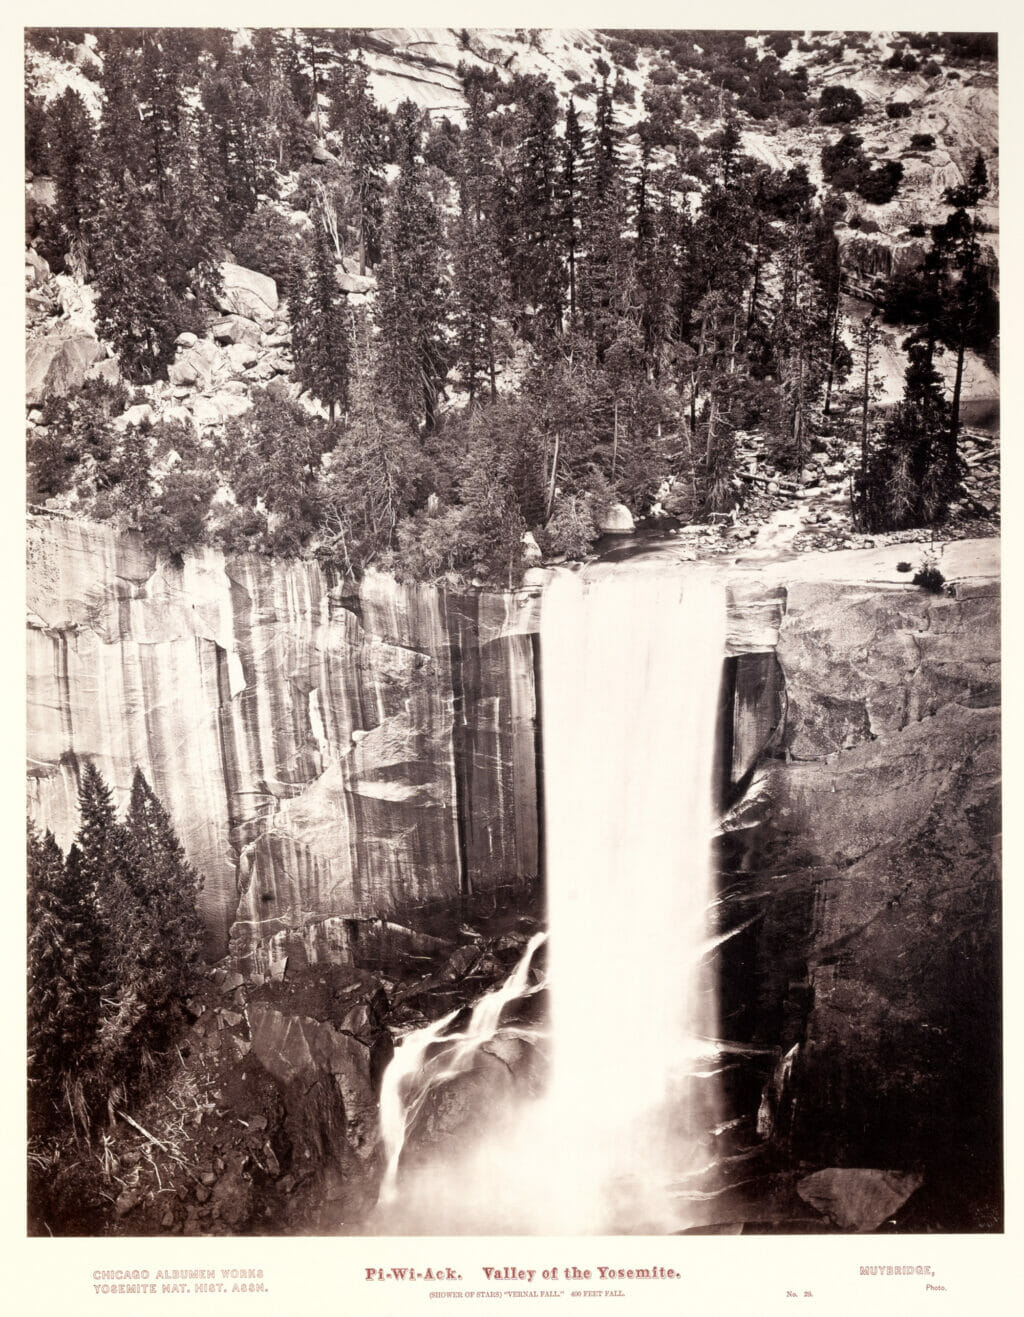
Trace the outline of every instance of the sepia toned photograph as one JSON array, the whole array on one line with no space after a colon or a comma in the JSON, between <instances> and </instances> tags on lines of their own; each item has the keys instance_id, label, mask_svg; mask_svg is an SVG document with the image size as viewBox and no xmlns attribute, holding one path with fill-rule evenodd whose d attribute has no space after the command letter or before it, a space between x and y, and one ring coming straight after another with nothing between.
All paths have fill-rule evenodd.
<instances>
[{"instance_id":1,"label":"sepia toned photograph","mask_svg":"<svg viewBox=\"0 0 1024 1317\"><path fill-rule=\"evenodd\" d=\"M999 40L991 31L257 27L27 27L24 32L27 564L27 1227L30 1238L995 1235L1004 1232L1000 665ZM499 1296L560 1297L569 1281L498 1252L475 1278ZM627 1277L607 1258L594 1284L681 1279L669 1250ZM366 1282L406 1280L375 1251ZM925 1284L938 1253L899 1254ZM458 1290L461 1272L409 1276ZM225 1282L260 1293L256 1267ZM206 1277L161 1277L200 1294Z\"/></svg>"}]
</instances>

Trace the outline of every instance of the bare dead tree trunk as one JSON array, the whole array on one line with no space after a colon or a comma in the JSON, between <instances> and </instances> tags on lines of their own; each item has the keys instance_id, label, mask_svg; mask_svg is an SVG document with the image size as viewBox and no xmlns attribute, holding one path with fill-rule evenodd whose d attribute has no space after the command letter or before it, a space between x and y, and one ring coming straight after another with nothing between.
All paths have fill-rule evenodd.
<instances>
[{"instance_id":1,"label":"bare dead tree trunk","mask_svg":"<svg viewBox=\"0 0 1024 1317\"><path fill-rule=\"evenodd\" d=\"M827 373L825 399L823 413L826 417L830 415L830 410L835 369L835 363L840 317L839 301L837 292L835 307L833 312Z\"/></svg>"},{"instance_id":2,"label":"bare dead tree trunk","mask_svg":"<svg viewBox=\"0 0 1024 1317\"><path fill-rule=\"evenodd\" d=\"M861 514L860 518L862 530L866 526L868 462L868 425L870 385L871 351L874 341L875 331L869 320L864 322L864 366L862 398L861 449Z\"/></svg>"},{"instance_id":3,"label":"bare dead tree trunk","mask_svg":"<svg viewBox=\"0 0 1024 1317\"><path fill-rule=\"evenodd\" d=\"M545 515L545 524L549 521L552 514L555 495L557 470L560 447L560 434L556 433L555 438Z\"/></svg>"},{"instance_id":4,"label":"bare dead tree trunk","mask_svg":"<svg viewBox=\"0 0 1024 1317\"><path fill-rule=\"evenodd\" d=\"M956 487L958 472L958 442L960 419L960 413L965 353L964 338L962 334L958 342L956 367L951 408L950 421L946 445L945 477L948 490L951 498Z\"/></svg>"}]
</instances>

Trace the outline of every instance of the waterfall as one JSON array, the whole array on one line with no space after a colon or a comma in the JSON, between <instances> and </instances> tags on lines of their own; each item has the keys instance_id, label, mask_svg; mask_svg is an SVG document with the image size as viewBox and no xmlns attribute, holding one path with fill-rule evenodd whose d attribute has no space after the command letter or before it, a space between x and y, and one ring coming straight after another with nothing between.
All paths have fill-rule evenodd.
<instances>
[{"instance_id":1,"label":"waterfall","mask_svg":"<svg viewBox=\"0 0 1024 1317\"><path fill-rule=\"evenodd\" d=\"M459 1013L458 1009L439 1020L406 1034L383 1076L380 1100L381 1130L386 1162L386 1168L378 1200L383 1207L396 1201L398 1168L406 1136L429 1093L438 1086L452 1080L470 1066L477 1051L495 1038L501 1026L501 1016L506 1006L527 994L529 973L535 951L546 939L546 933L538 933L531 938L524 953L512 973L501 986L484 995L476 1002L464 1031L446 1035L445 1031ZM427 1054L435 1043L438 1047L428 1060ZM535 991L544 984L542 980L528 991Z\"/></svg>"},{"instance_id":2,"label":"waterfall","mask_svg":"<svg viewBox=\"0 0 1024 1317\"><path fill-rule=\"evenodd\" d=\"M472 1147L398 1190L398 1167L404 1139L428 1094L470 1069L482 1046L498 1033L502 1009L525 991L538 934L505 984L479 1000L464 1031L447 1035L454 1013L407 1036L385 1075L381 1104L388 1167L379 1201L383 1208L400 1197L410 1219L449 1233L566 1233L665 1232L687 1226L686 1200L707 1197L696 1180L708 1170L710 1133L721 1124L716 1006L706 958L722 938L709 935L708 912L715 899L711 862L713 773L720 675L725 648L724 592L696 573L684 583L679 575L618 573L589 582L565 571L549 585L541 609L541 670L545 796L550 1070L545 1090L517 1107L513 1119L493 1117L494 1131L473 1129Z\"/></svg>"},{"instance_id":3,"label":"waterfall","mask_svg":"<svg viewBox=\"0 0 1024 1317\"><path fill-rule=\"evenodd\" d=\"M393 1203L397 1196L397 1180L399 1163L407 1132L428 1088L422 1081L422 1062L427 1051L459 1013L457 1009L437 1021L409 1033L403 1038L383 1076L380 1097L380 1121L386 1168L379 1194L379 1203L383 1205Z\"/></svg>"},{"instance_id":4,"label":"waterfall","mask_svg":"<svg viewBox=\"0 0 1024 1317\"><path fill-rule=\"evenodd\" d=\"M544 598L541 637L552 1073L547 1101L553 1126L561 1130L558 1177L571 1229L623 1229L622 1211L655 1229L672 1215L670 1176L688 1174L718 1113L713 1059L717 1029L715 995L705 973L709 907L714 897L711 862L712 783L720 674L725 650L725 604L722 589L696 576L614 574L590 583L566 572L552 583Z\"/></svg>"}]
</instances>

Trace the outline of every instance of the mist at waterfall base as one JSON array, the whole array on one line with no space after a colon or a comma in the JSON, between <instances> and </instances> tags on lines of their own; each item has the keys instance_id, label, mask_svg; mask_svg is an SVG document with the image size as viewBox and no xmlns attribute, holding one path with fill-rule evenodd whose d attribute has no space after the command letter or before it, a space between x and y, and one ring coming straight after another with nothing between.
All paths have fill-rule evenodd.
<instances>
[{"instance_id":1,"label":"mist at waterfall base","mask_svg":"<svg viewBox=\"0 0 1024 1317\"><path fill-rule=\"evenodd\" d=\"M708 913L715 894L711 868L712 790L719 683L725 646L725 603L721 588L701 578L639 573L588 581L566 570L549 585L542 605L541 658L548 934L534 937L507 982L477 1002L468 1021L456 1028L457 1012L406 1035L384 1077L380 1108L387 1166L372 1228L383 1234L507 1234L670 1233L694 1224L692 1205L710 1193L713 1133L719 1122L717 1011L708 960ZM438 1151L402 1149L426 1102L438 1100L439 1086L469 1082L478 1063L506 1060L511 1049L537 1056L541 1064L493 1093L484 1086L479 1108ZM524 1025L513 1004L547 987L549 1014L544 1025Z\"/></svg>"}]
</instances>

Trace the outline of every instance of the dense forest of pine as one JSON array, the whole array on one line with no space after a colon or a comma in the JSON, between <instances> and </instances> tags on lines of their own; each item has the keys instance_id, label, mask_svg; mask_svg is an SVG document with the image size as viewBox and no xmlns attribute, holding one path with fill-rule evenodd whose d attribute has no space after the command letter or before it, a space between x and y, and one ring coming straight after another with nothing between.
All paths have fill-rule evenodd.
<instances>
[{"instance_id":1,"label":"dense forest of pine","mask_svg":"<svg viewBox=\"0 0 1024 1317\"><path fill-rule=\"evenodd\" d=\"M167 813L137 769L124 822L117 820L111 792L94 765L82 769L79 797L81 827L66 857L50 832L28 831L28 963L29 1129L33 1140L44 1140L70 1131L87 1135L139 1093L158 1070L185 1017L182 1004L197 981L203 930L195 905L201 880L186 860Z\"/></svg>"},{"instance_id":2,"label":"dense forest of pine","mask_svg":"<svg viewBox=\"0 0 1024 1317\"><path fill-rule=\"evenodd\" d=\"M833 85L812 96L805 69L780 63L796 44L811 59L835 55L827 40L779 32L757 49L741 33L619 32L567 100L542 76L459 66L467 108L464 125L425 115L409 100L388 113L373 100L358 30L255 30L247 44L218 29L101 30L96 46L99 117L72 87L46 101L30 91L26 111L28 169L55 178L55 202L32 210L29 237L54 271L68 270L94 288L98 333L115 348L123 383L91 382L77 397L46 400L29 452L29 499L37 504L73 490L84 513L136 528L169 553L203 542L284 554L314 553L355 577L371 563L420 580L451 573L498 583L517 580L528 529L548 555L584 556L610 503L644 514L654 502L688 522L731 510L739 499L736 433L761 431L777 469L799 472L822 435L858 438L850 507L862 530L926 526L941 520L957 492L959 408L965 351L991 351L998 312L979 206L990 186L980 154L965 184L948 191L943 222L916 226L927 255L885 291L884 318L905 327L910 359L903 400L880 422L868 409L879 314L844 335L838 221L899 196L903 164L869 160L855 127L864 107L855 89ZM321 408L318 416L271 387L252 389L252 408L206 436L168 420L117 430L110 422L133 401L132 389L165 377L183 331L202 335L214 316L222 261L228 258L274 278L288 308L292 378ZM741 131L748 123L800 124L835 125L821 160L826 188L814 186L805 164L779 172L743 153ZM934 33L897 40L888 66L951 79L994 59L993 38ZM643 94L643 116L627 143L619 112L636 92L620 75L642 47L661 51ZM338 275L342 260L375 278L375 295L353 306ZM27 40L57 57L84 34L37 29ZM943 351L957 362L951 398L934 366ZM719 125L701 137L691 125L698 110Z\"/></svg>"}]
</instances>

